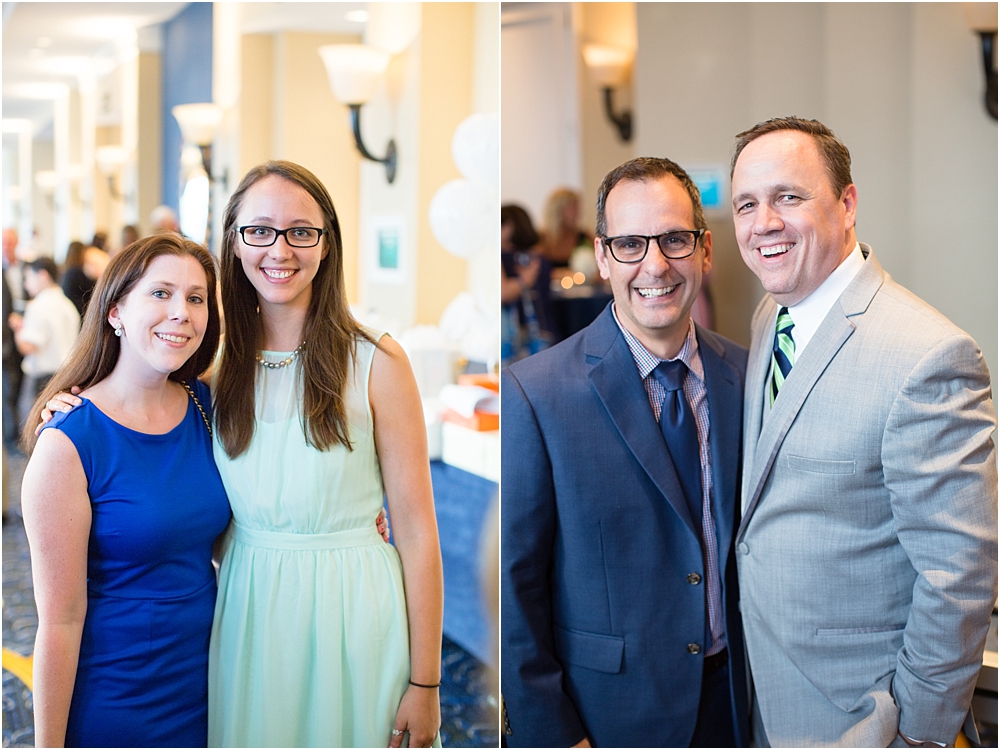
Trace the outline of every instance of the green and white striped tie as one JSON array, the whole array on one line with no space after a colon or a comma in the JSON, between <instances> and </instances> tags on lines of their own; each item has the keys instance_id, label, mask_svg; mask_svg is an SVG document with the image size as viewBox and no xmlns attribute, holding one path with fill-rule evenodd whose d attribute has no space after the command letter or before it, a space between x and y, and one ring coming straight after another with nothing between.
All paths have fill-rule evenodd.
<instances>
[{"instance_id":1,"label":"green and white striped tie","mask_svg":"<svg viewBox=\"0 0 1000 750\"><path fill-rule=\"evenodd\" d=\"M768 390L769 406L772 407L783 384L791 370L795 359L795 345L791 335L794 323L787 307L782 307L779 312L776 323L776 329L772 357L772 374L770 386Z\"/></svg>"}]
</instances>

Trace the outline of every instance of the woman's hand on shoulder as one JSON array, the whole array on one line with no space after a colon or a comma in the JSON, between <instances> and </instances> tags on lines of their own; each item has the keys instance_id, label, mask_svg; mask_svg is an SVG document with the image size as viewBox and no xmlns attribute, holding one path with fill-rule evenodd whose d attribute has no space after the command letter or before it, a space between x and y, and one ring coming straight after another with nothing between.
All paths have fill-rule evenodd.
<instances>
[{"instance_id":1,"label":"woman's hand on shoulder","mask_svg":"<svg viewBox=\"0 0 1000 750\"><path fill-rule=\"evenodd\" d=\"M441 721L439 689L435 689L418 687L411 685L404 694L396 714L394 725L394 731L389 747L400 747L404 731L409 733L408 747L431 747L440 729Z\"/></svg>"},{"instance_id":2,"label":"woman's hand on shoulder","mask_svg":"<svg viewBox=\"0 0 1000 750\"><path fill-rule=\"evenodd\" d=\"M78 396L81 391L80 386L73 386L69 392L62 391L56 394L45 403L45 407L40 414L41 422L35 427L35 435L38 436L42 428L59 412L67 412L83 402Z\"/></svg>"}]
</instances>

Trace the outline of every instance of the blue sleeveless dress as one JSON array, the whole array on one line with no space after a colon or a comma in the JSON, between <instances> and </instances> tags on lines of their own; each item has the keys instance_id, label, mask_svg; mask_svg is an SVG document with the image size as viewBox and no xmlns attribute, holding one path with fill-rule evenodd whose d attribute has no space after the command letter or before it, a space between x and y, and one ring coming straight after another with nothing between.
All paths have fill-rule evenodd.
<instances>
[{"instance_id":1,"label":"blue sleeveless dress","mask_svg":"<svg viewBox=\"0 0 1000 750\"><path fill-rule=\"evenodd\" d=\"M207 743L207 675L209 642L216 595L216 576L211 562L213 542L229 523L231 509L212 456L212 441L201 415L190 398L184 421L162 436L136 432L113 421L85 398L82 404L53 418L45 429L60 429L75 445L87 477L92 513L88 558L88 605L66 737L66 747L205 747ZM209 388L197 382L192 384L206 414L210 406Z\"/></svg>"}]
</instances>

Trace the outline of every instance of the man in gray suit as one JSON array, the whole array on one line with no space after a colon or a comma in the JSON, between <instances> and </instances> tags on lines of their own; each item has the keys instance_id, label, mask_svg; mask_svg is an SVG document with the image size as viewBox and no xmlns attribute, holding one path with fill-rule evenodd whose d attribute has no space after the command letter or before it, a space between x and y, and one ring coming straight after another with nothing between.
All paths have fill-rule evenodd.
<instances>
[{"instance_id":1,"label":"man in gray suit","mask_svg":"<svg viewBox=\"0 0 1000 750\"><path fill-rule=\"evenodd\" d=\"M765 122L739 135L732 167L733 216L741 255L768 293L754 314L746 383L742 493L743 515L736 539L745 640L755 689L755 741L776 746L943 746L954 742L969 707L997 589L997 470L992 433L996 424L988 371L976 342L936 310L894 282L854 234L858 194L850 176L850 152L820 122L789 118Z\"/></svg>"}]
</instances>

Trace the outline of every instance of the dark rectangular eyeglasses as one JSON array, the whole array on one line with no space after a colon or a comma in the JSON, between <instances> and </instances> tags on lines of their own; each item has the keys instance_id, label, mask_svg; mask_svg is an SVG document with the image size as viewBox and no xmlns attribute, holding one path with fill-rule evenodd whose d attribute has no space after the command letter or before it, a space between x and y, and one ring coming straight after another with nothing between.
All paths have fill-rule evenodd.
<instances>
[{"instance_id":1,"label":"dark rectangular eyeglasses","mask_svg":"<svg viewBox=\"0 0 1000 750\"><path fill-rule=\"evenodd\" d=\"M604 245L619 263L639 263L646 257L650 240L655 240L663 256L671 260L683 259L693 254L696 248L698 240L705 234L707 229L679 230L651 236L632 235L600 238Z\"/></svg>"}]
</instances>

